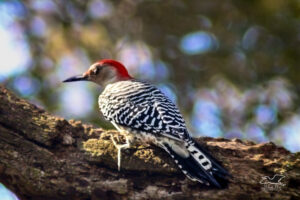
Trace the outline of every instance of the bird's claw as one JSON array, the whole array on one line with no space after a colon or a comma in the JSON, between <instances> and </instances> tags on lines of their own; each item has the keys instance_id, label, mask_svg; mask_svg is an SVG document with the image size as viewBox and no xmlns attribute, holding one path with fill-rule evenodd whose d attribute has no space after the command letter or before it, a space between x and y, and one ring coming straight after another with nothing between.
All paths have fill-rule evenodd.
<instances>
[{"instance_id":1,"label":"bird's claw","mask_svg":"<svg viewBox=\"0 0 300 200\"><path fill-rule=\"evenodd\" d=\"M126 149L130 147L130 144L128 136L125 135L126 143L124 144L118 144L115 140L112 134L110 135L111 137L111 139L115 147L117 148L118 152L118 171L120 171L121 165L121 151L122 149ZM120 141L119 138L118 136L118 141Z\"/></svg>"}]
</instances>

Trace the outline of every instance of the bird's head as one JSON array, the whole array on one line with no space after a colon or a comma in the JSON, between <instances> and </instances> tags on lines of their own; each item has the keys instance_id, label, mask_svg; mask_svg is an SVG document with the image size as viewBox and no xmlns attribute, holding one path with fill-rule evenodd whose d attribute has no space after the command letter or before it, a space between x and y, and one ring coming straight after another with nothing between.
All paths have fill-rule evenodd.
<instances>
[{"instance_id":1,"label":"bird's head","mask_svg":"<svg viewBox=\"0 0 300 200\"><path fill-rule=\"evenodd\" d=\"M86 81L91 81L98 84L102 86L106 86L108 84L113 83L119 81L132 79L124 65L117 61L109 59L105 59L92 64L90 67L86 72L81 75L74 76L67 79L62 82Z\"/></svg>"}]
</instances>

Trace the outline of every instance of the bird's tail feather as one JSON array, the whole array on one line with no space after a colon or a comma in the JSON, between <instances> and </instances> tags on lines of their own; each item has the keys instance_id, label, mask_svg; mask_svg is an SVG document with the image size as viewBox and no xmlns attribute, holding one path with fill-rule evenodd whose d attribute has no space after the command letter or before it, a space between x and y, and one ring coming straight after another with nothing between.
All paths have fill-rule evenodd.
<instances>
[{"instance_id":1,"label":"bird's tail feather","mask_svg":"<svg viewBox=\"0 0 300 200\"><path fill-rule=\"evenodd\" d=\"M209 159L212 164L212 170L214 174L215 175L220 177L221 178L226 179L228 177L232 177L226 169L212 156L210 154L206 149L201 146L196 142L192 139L190 140L192 141L188 143L196 147L199 151L203 152L208 159Z\"/></svg>"},{"instance_id":2,"label":"bird's tail feather","mask_svg":"<svg viewBox=\"0 0 300 200\"><path fill-rule=\"evenodd\" d=\"M184 157L180 155L173 150L172 147L167 144L164 144L163 148L166 150L175 161L175 162L185 175L190 179L208 185L212 185L219 188L225 187L227 184L227 177L231 175L219 164L217 162L205 149L192 140L186 143L186 147L189 152L189 157Z\"/></svg>"}]
</instances>

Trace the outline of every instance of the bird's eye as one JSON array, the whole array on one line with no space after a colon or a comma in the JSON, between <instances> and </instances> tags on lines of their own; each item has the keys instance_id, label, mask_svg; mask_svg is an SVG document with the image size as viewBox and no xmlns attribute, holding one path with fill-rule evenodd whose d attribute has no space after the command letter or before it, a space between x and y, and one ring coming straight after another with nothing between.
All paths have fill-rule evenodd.
<instances>
[{"instance_id":1,"label":"bird's eye","mask_svg":"<svg viewBox=\"0 0 300 200\"><path fill-rule=\"evenodd\" d=\"M95 75L96 75L99 71L98 67L96 67L92 70L92 74Z\"/></svg>"}]
</instances>

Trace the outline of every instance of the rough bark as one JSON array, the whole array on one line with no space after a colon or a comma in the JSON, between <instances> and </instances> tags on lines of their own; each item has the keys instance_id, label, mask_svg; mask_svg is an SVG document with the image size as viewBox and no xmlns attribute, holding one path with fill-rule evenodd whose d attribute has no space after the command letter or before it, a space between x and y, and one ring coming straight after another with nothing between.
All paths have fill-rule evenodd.
<instances>
[{"instance_id":1,"label":"rough bark","mask_svg":"<svg viewBox=\"0 0 300 200\"><path fill-rule=\"evenodd\" d=\"M205 146L229 171L233 177L230 181L228 188L220 190L206 187L188 180L180 173L167 154L159 149L154 147L143 148L141 146L127 150L122 153L122 168L120 172L117 171L116 159L117 153L110 140L109 134L116 134L117 131L98 129L74 120L68 121L62 118L54 116L22 99L17 97L2 86L0 86L0 181L13 191L22 199L56 199L187 199L296 199L300 199L300 155L291 153L283 148L277 146L272 143L256 144L252 142L235 139L230 140L221 138L201 138L197 141ZM282 181L282 187L266 189L267 184L261 184L262 179L265 175L271 177L276 174L282 174L286 177Z\"/></svg>"}]
</instances>

